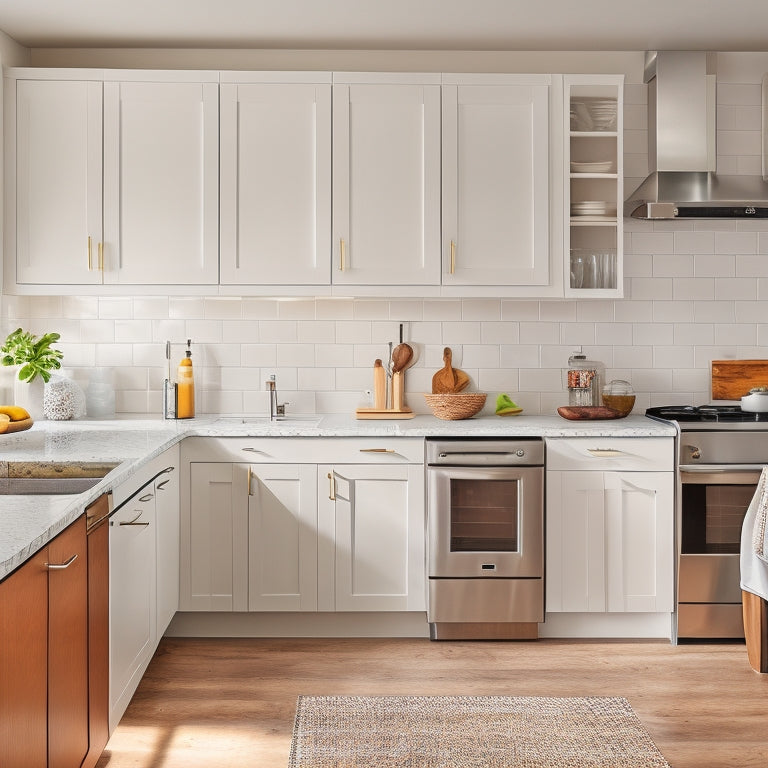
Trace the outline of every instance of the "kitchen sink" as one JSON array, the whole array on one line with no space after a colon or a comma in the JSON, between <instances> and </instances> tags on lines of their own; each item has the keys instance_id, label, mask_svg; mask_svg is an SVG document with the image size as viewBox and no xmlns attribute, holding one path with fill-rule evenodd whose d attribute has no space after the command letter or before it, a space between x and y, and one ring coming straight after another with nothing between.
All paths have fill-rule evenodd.
<instances>
[{"instance_id":1,"label":"kitchen sink","mask_svg":"<svg viewBox=\"0 0 768 768\"><path fill-rule=\"evenodd\" d=\"M251 416L221 417L217 419L217 423L233 425L266 425L273 424L277 426L315 426L319 424L323 417L318 415L308 414L303 414L284 417L279 417L273 421L267 416Z\"/></svg>"},{"instance_id":2,"label":"kitchen sink","mask_svg":"<svg viewBox=\"0 0 768 768\"><path fill-rule=\"evenodd\" d=\"M33 464L25 462L17 465L13 462L9 462L5 473L0 478L0 495L75 495L85 492L101 481L110 471L116 467L118 463L78 464L45 463Z\"/></svg>"}]
</instances>

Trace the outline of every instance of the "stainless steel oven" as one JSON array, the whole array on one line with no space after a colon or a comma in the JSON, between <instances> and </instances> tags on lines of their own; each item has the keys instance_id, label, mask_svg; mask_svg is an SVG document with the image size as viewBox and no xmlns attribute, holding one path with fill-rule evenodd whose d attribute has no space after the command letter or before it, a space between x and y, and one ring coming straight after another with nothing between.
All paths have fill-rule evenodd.
<instances>
[{"instance_id":1,"label":"stainless steel oven","mask_svg":"<svg viewBox=\"0 0 768 768\"><path fill-rule=\"evenodd\" d=\"M744 413L738 406L672 406L648 410L648 415L678 421L678 487L677 522L678 556L677 603L677 637L681 639L744 638L740 582L740 545L743 520L756 489L762 468L768 463L768 414Z\"/></svg>"},{"instance_id":2,"label":"stainless steel oven","mask_svg":"<svg viewBox=\"0 0 768 768\"><path fill-rule=\"evenodd\" d=\"M543 525L544 444L542 438L484 439L458 439L427 440L428 546L428 618L432 639L533 638L538 637L538 623L544 620L543 577L544 572Z\"/></svg>"}]
</instances>

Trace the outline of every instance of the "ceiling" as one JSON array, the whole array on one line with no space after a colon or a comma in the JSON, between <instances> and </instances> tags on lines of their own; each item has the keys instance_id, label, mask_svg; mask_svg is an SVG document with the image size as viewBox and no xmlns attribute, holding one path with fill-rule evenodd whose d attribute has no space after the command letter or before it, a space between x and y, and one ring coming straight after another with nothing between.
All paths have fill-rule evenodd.
<instances>
[{"instance_id":1,"label":"ceiling","mask_svg":"<svg viewBox=\"0 0 768 768\"><path fill-rule=\"evenodd\" d=\"M22 45L32 48L67 47L134 47L476 50L620 50L693 49L727 51L768 51L768 8L763 0L425 0L0 0L0 29Z\"/></svg>"}]
</instances>

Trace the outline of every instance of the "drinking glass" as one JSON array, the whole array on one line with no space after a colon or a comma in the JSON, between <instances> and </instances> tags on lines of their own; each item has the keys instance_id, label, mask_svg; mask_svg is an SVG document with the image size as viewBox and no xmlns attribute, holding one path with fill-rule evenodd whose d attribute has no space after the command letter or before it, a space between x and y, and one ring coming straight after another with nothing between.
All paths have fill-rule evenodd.
<instances>
[{"instance_id":1,"label":"drinking glass","mask_svg":"<svg viewBox=\"0 0 768 768\"><path fill-rule=\"evenodd\" d=\"M584 255L573 253L571 254L570 269L571 287L577 289L582 288L584 275Z\"/></svg>"}]
</instances>

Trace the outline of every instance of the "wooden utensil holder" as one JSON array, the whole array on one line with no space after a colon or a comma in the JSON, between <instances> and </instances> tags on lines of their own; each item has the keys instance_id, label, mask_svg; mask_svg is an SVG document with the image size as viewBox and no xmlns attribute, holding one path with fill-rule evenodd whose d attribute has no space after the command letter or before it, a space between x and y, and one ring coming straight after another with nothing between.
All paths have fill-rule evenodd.
<instances>
[{"instance_id":1,"label":"wooden utensil holder","mask_svg":"<svg viewBox=\"0 0 768 768\"><path fill-rule=\"evenodd\" d=\"M405 405L404 384L404 371L397 371L392 374L390 382L389 393L389 407L383 409L375 408L357 408L356 413L356 419L400 419L413 418L414 414L412 410Z\"/></svg>"}]
</instances>

